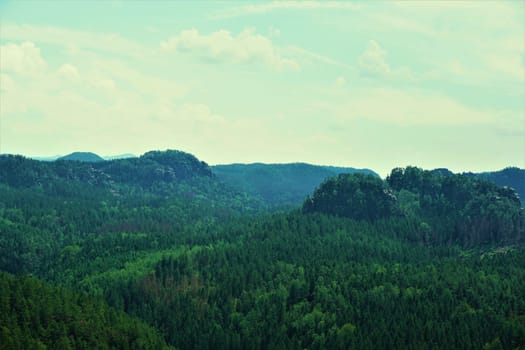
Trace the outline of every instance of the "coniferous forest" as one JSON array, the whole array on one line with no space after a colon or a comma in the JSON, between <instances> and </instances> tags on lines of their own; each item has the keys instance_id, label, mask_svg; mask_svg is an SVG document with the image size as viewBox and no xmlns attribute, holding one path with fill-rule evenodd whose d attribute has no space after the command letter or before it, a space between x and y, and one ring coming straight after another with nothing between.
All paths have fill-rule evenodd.
<instances>
[{"instance_id":1,"label":"coniferous forest","mask_svg":"<svg viewBox=\"0 0 525 350\"><path fill-rule=\"evenodd\" d=\"M212 168L192 155L179 151L153 151L136 158L89 161L61 159L49 163L13 155L0 155L0 349L525 349L525 213L515 188L525 183L524 170L509 168L497 173L455 174L444 169L426 170L411 166L393 169L384 180L368 169L347 171L296 164L288 168L268 165L262 173L244 166Z\"/></svg>"}]
</instances>

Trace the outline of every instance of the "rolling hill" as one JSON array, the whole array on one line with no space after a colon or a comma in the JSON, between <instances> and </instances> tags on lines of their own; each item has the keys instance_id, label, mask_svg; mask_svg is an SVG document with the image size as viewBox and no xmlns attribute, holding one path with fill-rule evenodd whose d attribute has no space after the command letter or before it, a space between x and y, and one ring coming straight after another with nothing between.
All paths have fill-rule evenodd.
<instances>
[{"instance_id":1,"label":"rolling hill","mask_svg":"<svg viewBox=\"0 0 525 350\"><path fill-rule=\"evenodd\" d=\"M309 194L326 179L341 173L358 173L371 174L378 177L376 173L368 169L358 169L350 168L312 165L304 163L274 164L252 163L254 164L240 164L218 165L212 166L212 172L216 175L219 180L223 181L233 187L243 191L250 195L261 199L270 205L297 205L301 204L305 197Z\"/></svg>"}]
</instances>

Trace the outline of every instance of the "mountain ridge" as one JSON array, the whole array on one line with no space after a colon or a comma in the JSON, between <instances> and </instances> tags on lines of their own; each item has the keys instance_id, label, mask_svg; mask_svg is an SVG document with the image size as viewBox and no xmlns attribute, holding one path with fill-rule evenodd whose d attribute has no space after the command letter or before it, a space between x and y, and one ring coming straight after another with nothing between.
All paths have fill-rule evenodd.
<instances>
[{"instance_id":1,"label":"mountain ridge","mask_svg":"<svg viewBox=\"0 0 525 350\"><path fill-rule=\"evenodd\" d=\"M157 180L165 182L171 179L191 177L191 166L195 170L200 167L197 162L205 167L197 171L200 175L215 176L218 180L235 189L246 193L261 200L270 205L285 206L301 204L306 196L312 193L324 180L342 173L362 173L380 177L377 173L367 168L359 168L309 164L304 162L284 163L265 163L261 162L245 163L215 164L211 166L193 156L193 160L187 159L179 165L186 164L187 169L177 175L169 165L165 163L154 169L154 164L164 157L161 151L149 151L138 157L131 154L125 154L109 157L101 157L91 152L75 152L65 156L59 157L53 161L52 157L27 157L28 159L51 164L71 160L75 160L85 164L94 164L94 169L83 168L85 173L91 171L92 175L84 175L94 179L103 178L108 170L115 178L128 182L145 180L144 176L151 178L149 184ZM523 205L525 198L525 169L514 167L508 167L500 170L476 173L470 172L462 172L466 176L486 179L500 186L507 186L516 190ZM142 177L137 174L130 173L132 168L141 167L149 167L148 171L141 171ZM430 171L435 173L446 174L455 174L447 168L438 168ZM181 151L166 150L165 152L182 152L178 155L185 154ZM73 170L73 177L80 175ZM145 175L149 171L151 176ZM83 167L79 165L77 169Z\"/></svg>"}]
</instances>

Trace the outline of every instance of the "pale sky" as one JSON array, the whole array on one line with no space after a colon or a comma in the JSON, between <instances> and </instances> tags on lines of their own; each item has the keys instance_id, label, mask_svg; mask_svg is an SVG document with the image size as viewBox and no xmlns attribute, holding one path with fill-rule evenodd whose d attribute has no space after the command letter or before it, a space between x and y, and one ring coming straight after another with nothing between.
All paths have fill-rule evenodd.
<instances>
[{"instance_id":1,"label":"pale sky","mask_svg":"<svg viewBox=\"0 0 525 350\"><path fill-rule=\"evenodd\" d=\"M446 167L454 171L496 170L510 165L525 168L525 1L494 2L426 1L379 2L287 1L268 2L142 1L1 1L0 6L0 152L37 156L63 155L75 151L91 151L101 155L132 153L139 155L149 150L176 149L189 152L210 164L264 162L271 163L294 162L371 168L384 176L395 166L416 165L425 168Z\"/></svg>"}]
</instances>

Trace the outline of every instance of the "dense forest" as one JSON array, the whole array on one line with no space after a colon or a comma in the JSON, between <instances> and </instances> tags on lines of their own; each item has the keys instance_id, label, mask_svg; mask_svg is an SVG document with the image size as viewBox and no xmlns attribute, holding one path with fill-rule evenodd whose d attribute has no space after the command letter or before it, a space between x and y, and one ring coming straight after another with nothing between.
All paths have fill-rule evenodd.
<instances>
[{"instance_id":1,"label":"dense forest","mask_svg":"<svg viewBox=\"0 0 525 350\"><path fill-rule=\"evenodd\" d=\"M525 169L520 169L516 167L509 167L502 170L493 172L485 172L476 174L474 173L466 173L465 175L472 177L476 177L484 179L493 182L499 186L505 186L513 188L520 197L522 204L525 203Z\"/></svg>"},{"instance_id":2,"label":"dense forest","mask_svg":"<svg viewBox=\"0 0 525 350\"><path fill-rule=\"evenodd\" d=\"M152 327L148 326L142 321L110 308L102 301L84 294L75 293L70 290L49 286L31 277L17 277L0 272L0 282L1 308L0 319L0 345L2 349L150 349L169 349L164 340Z\"/></svg>"},{"instance_id":3,"label":"dense forest","mask_svg":"<svg viewBox=\"0 0 525 350\"><path fill-rule=\"evenodd\" d=\"M64 160L42 162L12 155L0 155L0 271L0 348L70 349L83 348L157 349L170 347L188 349L525 349L525 214L516 191L509 187L499 187L495 179L408 167L394 169L384 181L370 172L347 173L334 168L331 175L322 175L318 168L306 167L304 178L317 179L316 189L304 195L300 203L288 196L304 190L300 185L280 196L263 171L252 190L246 169L232 176L246 181L227 181L213 168L189 154L178 151L153 151L136 158L91 162Z\"/></svg>"}]
</instances>

